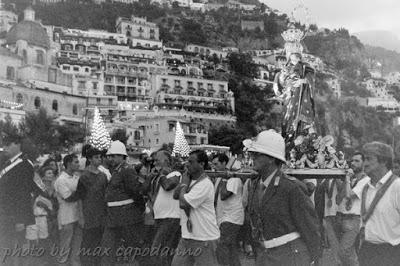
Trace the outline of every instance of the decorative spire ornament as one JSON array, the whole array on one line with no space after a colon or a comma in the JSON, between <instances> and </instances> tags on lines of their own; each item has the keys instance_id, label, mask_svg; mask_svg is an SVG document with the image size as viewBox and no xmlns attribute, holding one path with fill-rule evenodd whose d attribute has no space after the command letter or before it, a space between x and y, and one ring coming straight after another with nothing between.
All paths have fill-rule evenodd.
<instances>
[{"instance_id":1,"label":"decorative spire ornament","mask_svg":"<svg viewBox=\"0 0 400 266\"><path fill-rule=\"evenodd\" d=\"M175 140L174 143L173 150L172 154L175 156L188 157L190 152L190 148L186 139L185 138L183 130L179 122L180 121L177 121L176 126Z\"/></svg>"},{"instance_id":2,"label":"decorative spire ornament","mask_svg":"<svg viewBox=\"0 0 400 266\"><path fill-rule=\"evenodd\" d=\"M99 150L107 150L109 147L111 142L111 138L109 133L106 129L103 121L100 115L99 109L95 106L94 113L94 117L92 125L91 132L89 140L89 144L91 145L95 148Z\"/></svg>"}]
</instances>

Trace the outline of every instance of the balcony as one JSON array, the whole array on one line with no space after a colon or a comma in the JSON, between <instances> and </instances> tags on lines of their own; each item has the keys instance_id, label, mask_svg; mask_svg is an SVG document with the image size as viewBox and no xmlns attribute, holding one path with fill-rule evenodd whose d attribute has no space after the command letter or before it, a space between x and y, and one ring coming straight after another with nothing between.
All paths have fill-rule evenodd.
<instances>
[{"instance_id":1,"label":"balcony","mask_svg":"<svg viewBox=\"0 0 400 266\"><path fill-rule=\"evenodd\" d=\"M117 94L117 96L125 96L126 95L125 91L118 91Z\"/></svg>"}]
</instances>

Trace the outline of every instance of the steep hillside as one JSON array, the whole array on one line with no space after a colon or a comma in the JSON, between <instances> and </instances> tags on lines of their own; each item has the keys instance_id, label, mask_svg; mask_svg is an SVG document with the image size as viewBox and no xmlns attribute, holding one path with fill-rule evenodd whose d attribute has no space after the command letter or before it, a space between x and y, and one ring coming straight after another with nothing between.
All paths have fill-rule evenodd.
<instances>
[{"instance_id":1,"label":"steep hillside","mask_svg":"<svg viewBox=\"0 0 400 266\"><path fill-rule=\"evenodd\" d=\"M385 49L400 52L400 38L393 33L388 31L384 31L383 30L379 31L366 31L355 33L353 34L356 36L365 44L367 45L385 48Z\"/></svg>"}]
</instances>

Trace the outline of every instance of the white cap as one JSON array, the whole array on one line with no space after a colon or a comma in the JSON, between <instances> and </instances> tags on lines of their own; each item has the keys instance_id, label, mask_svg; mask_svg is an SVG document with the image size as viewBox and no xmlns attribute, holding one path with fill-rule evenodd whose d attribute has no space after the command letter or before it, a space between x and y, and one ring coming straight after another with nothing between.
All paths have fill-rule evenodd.
<instances>
[{"instance_id":1,"label":"white cap","mask_svg":"<svg viewBox=\"0 0 400 266\"><path fill-rule=\"evenodd\" d=\"M106 155L123 155L127 156L127 153L125 145L120 141L117 140L112 142L109 149L108 150Z\"/></svg>"},{"instance_id":2,"label":"white cap","mask_svg":"<svg viewBox=\"0 0 400 266\"><path fill-rule=\"evenodd\" d=\"M285 153L285 143L283 137L278 133L274 130L270 129L265 131L260 132L255 139L247 139L243 141L243 145L245 146L245 150L251 152L255 152L265 154L280 160L286 164Z\"/></svg>"}]
</instances>

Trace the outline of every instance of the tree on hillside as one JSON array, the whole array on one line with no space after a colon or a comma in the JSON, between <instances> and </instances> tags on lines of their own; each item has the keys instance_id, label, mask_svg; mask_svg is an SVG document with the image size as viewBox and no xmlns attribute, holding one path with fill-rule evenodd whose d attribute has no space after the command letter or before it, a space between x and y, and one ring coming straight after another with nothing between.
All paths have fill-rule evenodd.
<instances>
[{"instance_id":1,"label":"tree on hillside","mask_svg":"<svg viewBox=\"0 0 400 266\"><path fill-rule=\"evenodd\" d=\"M234 154L238 154L241 153L243 147L242 146L242 141L246 136L237 128L232 128L226 125L224 125L220 127L214 127L210 128L208 134L208 138L209 144L214 145L226 146L230 147L230 149Z\"/></svg>"},{"instance_id":2,"label":"tree on hillside","mask_svg":"<svg viewBox=\"0 0 400 266\"><path fill-rule=\"evenodd\" d=\"M48 153L57 150L60 144L59 141L55 125L54 118L48 115L46 109L40 108L38 112L33 112L27 113L25 119L21 123L21 128L24 136L32 140L32 141L36 146L41 154Z\"/></svg>"},{"instance_id":3,"label":"tree on hillside","mask_svg":"<svg viewBox=\"0 0 400 266\"><path fill-rule=\"evenodd\" d=\"M239 53L233 53L229 54L228 59L230 70L235 76L242 76L251 79L257 76L257 67L253 61L252 62L252 58L249 54Z\"/></svg>"},{"instance_id":4,"label":"tree on hillside","mask_svg":"<svg viewBox=\"0 0 400 266\"><path fill-rule=\"evenodd\" d=\"M180 33L180 40L185 43L201 44L205 44L207 40L207 36L203 33L202 25L195 21L190 19L182 18L182 22L181 23L182 29Z\"/></svg>"},{"instance_id":5,"label":"tree on hillside","mask_svg":"<svg viewBox=\"0 0 400 266\"><path fill-rule=\"evenodd\" d=\"M113 131L112 134L111 138L113 141L118 140L125 144L126 146L128 138L127 132L125 128L118 128Z\"/></svg>"},{"instance_id":6,"label":"tree on hillside","mask_svg":"<svg viewBox=\"0 0 400 266\"><path fill-rule=\"evenodd\" d=\"M16 136L20 135L20 132L17 125L14 123L13 122L11 117L8 113L5 117L4 121L2 120L0 120L0 142L2 139L2 137L9 136Z\"/></svg>"}]
</instances>

